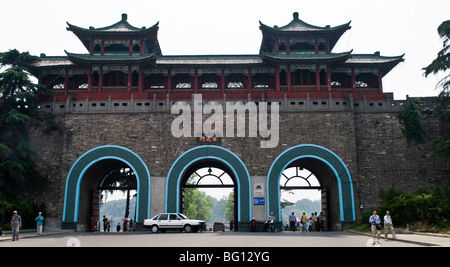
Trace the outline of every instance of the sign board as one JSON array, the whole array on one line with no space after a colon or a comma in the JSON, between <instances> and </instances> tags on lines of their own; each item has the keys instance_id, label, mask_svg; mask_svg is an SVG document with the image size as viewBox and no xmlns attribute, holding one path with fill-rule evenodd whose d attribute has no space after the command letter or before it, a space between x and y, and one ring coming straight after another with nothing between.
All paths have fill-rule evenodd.
<instances>
[{"instance_id":1,"label":"sign board","mask_svg":"<svg viewBox=\"0 0 450 267\"><path fill-rule=\"evenodd\" d=\"M197 144L219 144L221 143L221 139L220 137L212 136L209 137L204 135L200 137L197 137L196 140Z\"/></svg>"},{"instance_id":2,"label":"sign board","mask_svg":"<svg viewBox=\"0 0 450 267\"><path fill-rule=\"evenodd\" d=\"M254 205L265 205L265 198L263 197L255 197L254 200Z\"/></svg>"},{"instance_id":3,"label":"sign board","mask_svg":"<svg viewBox=\"0 0 450 267\"><path fill-rule=\"evenodd\" d=\"M254 194L254 197L264 197L264 184L262 183L255 183L254 186L253 190Z\"/></svg>"}]
</instances>

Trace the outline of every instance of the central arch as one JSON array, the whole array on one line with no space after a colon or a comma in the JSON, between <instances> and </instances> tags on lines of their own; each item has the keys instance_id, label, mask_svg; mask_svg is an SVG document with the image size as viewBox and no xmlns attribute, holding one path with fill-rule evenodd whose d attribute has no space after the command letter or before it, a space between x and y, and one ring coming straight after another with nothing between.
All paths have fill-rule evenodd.
<instances>
[{"instance_id":1,"label":"central arch","mask_svg":"<svg viewBox=\"0 0 450 267\"><path fill-rule=\"evenodd\" d=\"M310 144L304 144L292 147L283 152L275 159L270 168L267 179L267 184L268 206L267 213L272 212L281 219L280 196L280 179L283 172L287 167L296 162L302 162L317 166L321 171L326 172L330 171L336 179L339 207L339 218L341 223L351 223L355 221L355 214L353 188L350 172L344 163L335 153L328 149L321 146Z\"/></svg>"},{"instance_id":2,"label":"central arch","mask_svg":"<svg viewBox=\"0 0 450 267\"><path fill-rule=\"evenodd\" d=\"M252 215L251 206L251 182L249 173L245 165L239 157L229 150L218 146L206 145L193 148L183 153L173 164L168 174L166 185L166 201L165 199L166 212L180 212L180 187L184 174L188 168L200 162L210 160L219 162L229 168L236 179L237 187L237 197L238 227L241 231L249 227L248 223L251 219Z\"/></svg>"}]
</instances>

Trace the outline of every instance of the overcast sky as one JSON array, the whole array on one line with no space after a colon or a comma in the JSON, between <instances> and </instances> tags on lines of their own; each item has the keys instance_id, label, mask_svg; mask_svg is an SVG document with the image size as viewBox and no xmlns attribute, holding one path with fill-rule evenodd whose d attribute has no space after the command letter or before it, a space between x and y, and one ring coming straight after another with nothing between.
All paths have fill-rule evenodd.
<instances>
[{"instance_id":1,"label":"overcast sky","mask_svg":"<svg viewBox=\"0 0 450 267\"><path fill-rule=\"evenodd\" d=\"M382 56L396 56L404 54L405 61L392 70L383 80L385 92L393 92L395 100L405 99L406 95L413 96L436 96L440 91L434 87L440 78L433 76L424 79L422 68L426 66L435 58L443 43L437 33L437 27L444 21L450 19L450 0L440 0L419 1L413 0L307 0L260 0L256 1L232 0L223 1L205 0L167 0L163 1L107 0L17 0L1 3L0 44L0 52L15 48L21 51L28 51L36 56L42 53L52 56L65 55L64 50L77 53L87 52L85 48L73 33L66 31L66 22L82 27L105 27L120 21L122 13L128 13L128 22L135 27L149 27L160 21L158 36L163 55L222 54L258 54L262 37L258 21L270 26L283 26L292 21L292 12L298 12L300 19L310 24L320 26L337 26L351 21L351 29L345 33L332 52L340 52L353 49L353 53L373 53L379 50Z\"/></svg>"}]
</instances>

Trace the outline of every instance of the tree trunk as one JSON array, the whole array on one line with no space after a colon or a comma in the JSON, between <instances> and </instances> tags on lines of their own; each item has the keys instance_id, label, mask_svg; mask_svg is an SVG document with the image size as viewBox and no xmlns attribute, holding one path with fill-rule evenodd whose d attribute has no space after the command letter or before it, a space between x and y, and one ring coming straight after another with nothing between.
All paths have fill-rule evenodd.
<instances>
[{"instance_id":1,"label":"tree trunk","mask_svg":"<svg viewBox=\"0 0 450 267\"><path fill-rule=\"evenodd\" d=\"M125 214L124 218L128 218L129 216L130 199L130 191L131 190L127 189L126 207Z\"/></svg>"}]
</instances>

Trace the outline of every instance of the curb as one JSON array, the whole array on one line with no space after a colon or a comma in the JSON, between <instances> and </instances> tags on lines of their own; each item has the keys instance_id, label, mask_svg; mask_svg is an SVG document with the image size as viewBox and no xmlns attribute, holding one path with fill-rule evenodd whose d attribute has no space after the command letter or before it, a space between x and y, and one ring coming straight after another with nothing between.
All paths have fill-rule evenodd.
<instances>
[{"instance_id":1,"label":"curb","mask_svg":"<svg viewBox=\"0 0 450 267\"><path fill-rule=\"evenodd\" d=\"M38 235L36 234L36 230L21 230L23 231L19 231L19 239L39 237L44 236L56 235L57 234L66 233L65 231L49 232L44 232L40 235ZM5 231L3 232L4 236L0 236L0 242L7 241L11 241L12 243L12 232L10 231ZM74 231L69 231L72 232Z\"/></svg>"},{"instance_id":2,"label":"curb","mask_svg":"<svg viewBox=\"0 0 450 267\"><path fill-rule=\"evenodd\" d=\"M388 240L397 241L407 243L416 244L424 246L440 246L440 245L429 243L421 241L417 241L404 239L398 237L398 235L397 234L397 238L388 238ZM373 236L371 235L373 234L369 233L360 232L352 230L347 230L347 232L355 233L356 234L365 235L371 237ZM424 233L423 235L425 235Z\"/></svg>"}]
</instances>

